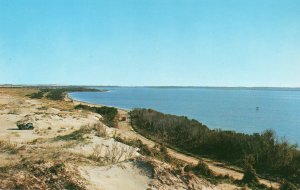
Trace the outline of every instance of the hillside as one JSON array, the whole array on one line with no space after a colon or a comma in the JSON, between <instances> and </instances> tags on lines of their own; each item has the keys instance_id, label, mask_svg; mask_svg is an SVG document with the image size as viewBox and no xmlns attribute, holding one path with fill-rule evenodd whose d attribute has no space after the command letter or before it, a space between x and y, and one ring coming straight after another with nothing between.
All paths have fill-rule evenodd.
<instances>
[{"instance_id":1,"label":"hillside","mask_svg":"<svg viewBox=\"0 0 300 190\"><path fill-rule=\"evenodd\" d=\"M162 160L168 156L168 152L161 152L142 144L146 149L156 153L156 155L147 155L139 148L122 143L122 124L117 128L107 127L103 122L103 117L99 114L74 108L76 102L61 100L51 100L44 97L40 99L32 99L25 95L36 93L38 89L30 88L0 88L0 155L1 159L0 166L0 188L5 189L121 189L163 189L234 189L238 187L230 184L213 184L205 179L198 176L192 172L185 172L181 161L176 164ZM17 123L33 123L34 130L18 130ZM133 142L138 141L132 137Z\"/></svg>"}]
</instances>

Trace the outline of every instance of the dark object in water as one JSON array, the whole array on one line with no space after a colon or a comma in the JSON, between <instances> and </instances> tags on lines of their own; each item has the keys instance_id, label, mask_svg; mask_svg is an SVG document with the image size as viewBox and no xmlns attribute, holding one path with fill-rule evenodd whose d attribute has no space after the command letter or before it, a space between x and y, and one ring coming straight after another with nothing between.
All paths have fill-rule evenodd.
<instances>
[{"instance_id":1,"label":"dark object in water","mask_svg":"<svg viewBox=\"0 0 300 190\"><path fill-rule=\"evenodd\" d=\"M257 112L259 109L259 107L256 107Z\"/></svg>"},{"instance_id":2,"label":"dark object in water","mask_svg":"<svg viewBox=\"0 0 300 190\"><path fill-rule=\"evenodd\" d=\"M19 130L33 130L34 128L32 123L25 123L27 124L23 123L17 123L17 128L18 126Z\"/></svg>"}]
</instances>

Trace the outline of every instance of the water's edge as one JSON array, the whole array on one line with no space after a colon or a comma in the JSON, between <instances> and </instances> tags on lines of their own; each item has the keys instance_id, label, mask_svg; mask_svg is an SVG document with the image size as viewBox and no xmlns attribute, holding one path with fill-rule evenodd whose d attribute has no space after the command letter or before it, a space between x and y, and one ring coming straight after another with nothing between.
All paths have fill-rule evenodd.
<instances>
[{"instance_id":1,"label":"water's edge","mask_svg":"<svg viewBox=\"0 0 300 190\"><path fill-rule=\"evenodd\" d=\"M163 113L181 116L186 116L191 119L194 119L206 125L211 129L219 129L233 131L246 134L260 133L268 129L274 130L279 138L286 137L292 143L299 141L299 119L297 119L297 113L300 113L299 105L300 91L274 91L269 90L265 91L259 90L229 90L222 91L222 89L215 90L211 88L207 89L192 88L188 89L178 90L178 88L147 88L127 88L123 87L121 88L108 89L110 93L98 93L78 92L68 94L69 97L78 102L101 106L115 107L121 110L129 111L135 108L148 108L156 110ZM257 110L255 111L256 106L262 106ZM216 121L215 124L209 121Z\"/></svg>"}]
</instances>

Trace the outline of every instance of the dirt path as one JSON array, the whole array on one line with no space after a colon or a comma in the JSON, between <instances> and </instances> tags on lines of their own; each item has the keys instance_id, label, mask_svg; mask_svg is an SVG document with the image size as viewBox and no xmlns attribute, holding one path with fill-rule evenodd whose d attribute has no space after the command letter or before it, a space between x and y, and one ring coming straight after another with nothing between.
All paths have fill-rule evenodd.
<instances>
[{"instance_id":1,"label":"dirt path","mask_svg":"<svg viewBox=\"0 0 300 190\"><path fill-rule=\"evenodd\" d=\"M119 114L120 118L125 117L127 121L119 121L118 123L118 127L120 131L119 135L124 138L134 139L138 139L142 141L143 143L151 147L155 146L155 142L151 140L146 138L133 130L131 126L128 114L128 111L122 109L118 109ZM202 159L215 174L224 175L228 175L238 180L242 179L244 173L236 171L232 169L219 166L220 163L214 161L209 159L203 158ZM176 151L172 149L168 148L169 155L175 158L183 161L187 163L196 164L198 163L199 159L195 157L189 156L182 153ZM264 179L259 179L260 183L272 188L279 189L280 185L279 183ZM76 104L84 104L92 106L99 106L99 105L82 102L74 100L72 101Z\"/></svg>"},{"instance_id":2,"label":"dirt path","mask_svg":"<svg viewBox=\"0 0 300 190\"><path fill-rule=\"evenodd\" d=\"M134 131L129 123L128 114L127 112L123 110L119 110L119 115L120 113L121 117L126 117L128 121L120 121L119 124L119 129L123 132L119 134L123 137L133 139L139 139L145 144L151 147L152 147L156 144L153 141L148 139ZM241 180L243 176L243 173L227 168L215 165L218 163L208 159L203 159L204 161L213 172L217 174L228 175L234 178L235 179ZM197 158L180 153L172 149L168 148L169 155L175 158L183 161L187 163L196 164L198 163L199 159ZM269 187L273 187L274 188L279 189L280 184L278 183L263 179L259 179L260 183L261 183Z\"/></svg>"}]
</instances>

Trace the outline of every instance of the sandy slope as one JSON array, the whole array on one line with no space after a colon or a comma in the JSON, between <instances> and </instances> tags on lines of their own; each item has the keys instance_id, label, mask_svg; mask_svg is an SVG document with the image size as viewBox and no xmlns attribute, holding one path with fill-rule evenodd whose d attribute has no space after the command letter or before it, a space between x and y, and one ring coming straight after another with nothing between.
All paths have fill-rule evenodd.
<instances>
[{"instance_id":1,"label":"sandy slope","mask_svg":"<svg viewBox=\"0 0 300 190\"><path fill-rule=\"evenodd\" d=\"M216 187L204 180L194 176L186 177L172 174L171 170L169 165L160 163L156 164L147 164L150 158L143 158L142 161L135 161L141 158L135 149L124 144L116 142L112 137L116 132L134 138L136 137L143 138L129 129L126 123L120 123L120 129L115 129L109 128L101 123L101 116L97 114L73 109L75 103L64 101L50 101L45 99L37 100L27 98L25 95L35 91L35 89L21 88L0 88L0 141L6 142L13 147L11 149L18 149L18 153L0 152L0 168L11 167L21 162L25 157L28 162L42 171L48 171L47 167L51 167L54 158L60 162L64 162L66 167L71 171L79 170L74 177L83 179L89 189L113 190L124 189L146 189L149 187L162 190L171 189L205 189L210 190L225 189L221 187ZM54 140L58 136L62 136L71 134L84 126L92 126L95 124L100 124L106 129L107 133L104 137L96 136L94 132L90 132L84 135L79 142L75 140L70 141ZM13 181L6 177L0 179L0 189L5 183L7 187L15 181L20 181L17 183L38 184L33 180L24 178L24 167L19 170L17 166L12 172ZM17 121L32 122L35 128L34 130L18 130L16 125ZM102 162L95 161L90 158L95 155L95 151L99 157L108 159L110 161ZM128 114L120 110L120 114ZM45 185L42 180L41 185ZM110 157L115 159L111 161ZM47 178L47 176L38 176Z\"/></svg>"},{"instance_id":2,"label":"sandy slope","mask_svg":"<svg viewBox=\"0 0 300 190\"><path fill-rule=\"evenodd\" d=\"M228 175L234 178L239 180L243 178L243 173L227 168L218 166L216 165L220 163L218 163L208 159L203 158L203 159L212 171L216 173L217 174ZM135 132L129 124L128 121L126 121L119 125L123 126L121 128L124 132L121 133L121 137L122 136L129 138L136 138L142 140L144 144L146 144L150 146L154 146L155 144L154 142L146 138ZM197 164L199 161L199 159L194 157L183 154L172 149L168 148L168 150L169 154L175 158L182 160L188 163ZM278 189L280 185L278 183L264 179L260 179L260 183L264 184L270 187L274 187L274 188ZM123 114L127 114L123 111L122 112Z\"/></svg>"},{"instance_id":3,"label":"sandy slope","mask_svg":"<svg viewBox=\"0 0 300 190\"><path fill-rule=\"evenodd\" d=\"M29 99L21 97L8 95L3 95L3 89L0 95L0 139L9 138L13 141L17 141L19 142L32 140L41 137L45 138L49 138L57 135L58 134L63 134L78 129L82 126L92 124L98 122L101 116L97 114L92 114L84 115L79 112L75 112L67 111L57 108L51 106L51 103L45 101ZM29 130L16 130L18 129L16 125L17 121L32 122L35 128L33 131Z\"/></svg>"},{"instance_id":4,"label":"sandy slope","mask_svg":"<svg viewBox=\"0 0 300 190\"><path fill-rule=\"evenodd\" d=\"M90 166L80 167L81 174L90 181L90 189L101 190L103 189L108 190L114 190L118 189L127 190L138 190L145 189L149 188L148 184L149 184L151 180L151 176L142 168L137 167L133 162L126 162L115 165L102 167L94 167Z\"/></svg>"},{"instance_id":5,"label":"sandy slope","mask_svg":"<svg viewBox=\"0 0 300 190\"><path fill-rule=\"evenodd\" d=\"M119 109L119 114L124 117L128 118L126 121L120 121L118 125L119 131L120 136L121 136L125 138L135 139L139 139L145 144L151 147L152 147L156 144L152 140L148 139L134 131L131 127L127 110ZM204 160L211 170L217 174L228 175L234 178L239 180L243 178L243 173L240 172L232 169L219 166L221 164L219 163L208 159L202 158L202 160ZM168 151L171 156L180 160L187 162L187 163L196 164L198 163L199 159L191 156L186 155L172 149L168 148ZM264 179L259 179L260 183L264 184L270 187L272 187L278 189L280 185L279 183ZM218 188L225 189L235 189L236 187L237 186L226 185L222 185ZM98 105L90 104L78 101L74 101L75 104L85 104L93 106L97 106Z\"/></svg>"}]
</instances>

